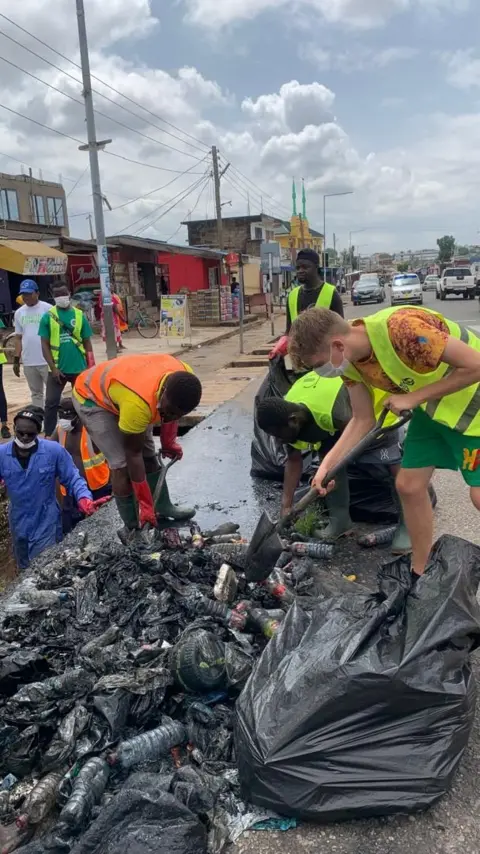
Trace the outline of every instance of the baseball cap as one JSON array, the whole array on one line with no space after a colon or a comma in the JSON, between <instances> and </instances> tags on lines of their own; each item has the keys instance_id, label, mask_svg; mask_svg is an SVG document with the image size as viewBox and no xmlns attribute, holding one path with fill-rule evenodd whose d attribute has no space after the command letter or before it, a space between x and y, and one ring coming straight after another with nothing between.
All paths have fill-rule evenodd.
<instances>
[{"instance_id":1,"label":"baseball cap","mask_svg":"<svg viewBox=\"0 0 480 854\"><path fill-rule=\"evenodd\" d=\"M22 294L30 294L38 291L39 290L38 286L34 280L30 279L26 279L21 282L19 293Z\"/></svg>"}]
</instances>

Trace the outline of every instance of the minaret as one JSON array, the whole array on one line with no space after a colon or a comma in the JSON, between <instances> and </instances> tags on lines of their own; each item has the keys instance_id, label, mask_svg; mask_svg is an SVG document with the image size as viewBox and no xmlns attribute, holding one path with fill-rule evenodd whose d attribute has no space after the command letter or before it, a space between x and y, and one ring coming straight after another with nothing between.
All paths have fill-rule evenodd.
<instances>
[{"instance_id":1,"label":"minaret","mask_svg":"<svg viewBox=\"0 0 480 854\"><path fill-rule=\"evenodd\" d=\"M296 191L295 179L293 177L292 182L292 216L295 217L297 216L297 212L296 199L297 198Z\"/></svg>"},{"instance_id":2,"label":"minaret","mask_svg":"<svg viewBox=\"0 0 480 854\"><path fill-rule=\"evenodd\" d=\"M306 196L304 180L302 177L302 216L305 221L306 219Z\"/></svg>"}]
</instances>

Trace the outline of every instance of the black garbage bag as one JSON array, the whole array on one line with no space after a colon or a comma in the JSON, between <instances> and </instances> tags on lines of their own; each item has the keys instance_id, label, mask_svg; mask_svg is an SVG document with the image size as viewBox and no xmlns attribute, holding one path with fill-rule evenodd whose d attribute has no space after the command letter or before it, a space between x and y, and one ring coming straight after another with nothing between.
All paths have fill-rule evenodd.
<instances>
[{"instance_id":1,"label":"black garbage bag","mask_svg":"<svg viewBox=\"0 0 480 854\"><path fill-rule=\"evenodd\" d=\"M268 372L261 385L255 399L253 438L251 445L251 476L261 478L273 480L283 480L283 474L287 456L287 448L280 441L264 432L258 425L256 414L256 408L259 402L271 397L283 397L292 386L282 357L277 357L269 362Z\"/></svg>"},{"instance_id":2,"label":"black garbage bag","mask_svg":"<svg viewBox=\"0 0 480 854\"><path fill-rule=\"evenodd\" d=\"M133 783L128 779L119 793L101 812L73 849L72 854L151 854L156 851L166 854L206 854L206 830L196 816L173 796L165 791L165 778L158 774L158 784L154 779L157 775L147 774L135 774Z\"/></svg>"},{"instance_id":3,"label":"black garbage bag","mask_svg":"<svg viewBox=\"0 0 480 854\"><path fill-rule=\"evenodd\" d=\"M449 788L469 738L475 708L475 685L469 663L469 654L480 642L480 608L475 597L480 577L480 548L460 538L445 535L434 546L426 575L412 589L408 559L402 558L382 566L378 593L354 592L322 601L310 616L294 603L276 636L270 641L236 705L236 750L243 796L255 804L289 816L320 822L356 819L425 809L435 803Z\"/></svg>"}]
</instances>

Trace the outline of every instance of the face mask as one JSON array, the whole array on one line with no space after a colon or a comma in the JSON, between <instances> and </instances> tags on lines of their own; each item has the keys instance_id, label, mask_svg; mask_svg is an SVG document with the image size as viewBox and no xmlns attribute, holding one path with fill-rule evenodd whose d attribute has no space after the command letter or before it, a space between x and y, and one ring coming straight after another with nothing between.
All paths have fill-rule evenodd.
<instances>
[{"instance_id":1,"label":"face mask","mask_svg":"<svg viewBox=\"0 0 480 854\"><path fill-rule=\"evenodd\" d=\"M350 367L352 363L348 360L344 359L339 367L335 367L331 361L328 362L322 366L314 369L315 373L319 376L325 378L335 378L343 376Z\"/></svg>"},{"instance_id":2,"label":"face mask","mask_svg":"<svg viewBox=\"0 0 480 854\"><path fill-rule=\"evenodd\" d=\"M26 443L23 442L15 436L14 441L18 447L25 450L30 449L34 447L36 443L36 438L31 441Z\"/></svg>"},{"instance_id":3,"label":"face mask","mask_svg":"<svg viewBox=\"0 0 480 854\"><path fill-rule=\"evenodd\" d=\"M70 303L70 297L68 296L63 296L59 297L55 297L55 303L57 307L65 309L69 307Z\"/></svg>"},{"instance_id":4,"label":"face mask","mask_svg":"<svg viewBox=\"0 0 480 854\"><path fill-rule=\"evenodd\" d=\"M74 427L74 423L69 419L63 419L59 418L58 423L59 427L64 431L68 433L73 431Z\"/></svg>"}]
</instances>

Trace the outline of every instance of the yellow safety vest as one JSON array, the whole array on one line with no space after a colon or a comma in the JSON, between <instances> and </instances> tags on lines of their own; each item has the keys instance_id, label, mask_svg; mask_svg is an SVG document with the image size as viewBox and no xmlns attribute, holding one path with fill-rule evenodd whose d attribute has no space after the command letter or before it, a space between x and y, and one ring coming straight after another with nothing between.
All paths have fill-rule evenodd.
<instances>
[{"instance_id":1,"label":"yellow safety vest","mask_svg":"<svg viewBox=\"0 0 480 854\"><path fill-rule=\"evenodd\" d=\"M336 289L332 284L325 282L320 292L315 305L316 308L330 308L334 294L336 293ZM301 286L297 286L288 294L288 305L290 317L292 324L298 315L298 302L299 294L301 290Z\"/></svg>"},{"instance_id":2,"label":"yellow safety vest","mask_svg":"<svg viewBox=\"0 0 480 854\"><path fill-rule=\"evenodd\" d=\"M421 311L436 316L446 324L452 337L462 341L477 351L480 351L480 340L476 334L465 327L447 319L441 313L425 308L419 309L412 306L397 308L385 309L363 319L374 354L383 370L393 383L406 393L421 389L438 381L455 369L443 362L433 371L421 374L404 364L396 353L390 339L388 328L388 321L393 312L409 310ZM430 418L465 435L480 436L480 383L476 383L462 390L422 405L422 408ZM363 382L361 375L352 365L345 374L352 379ZM388 396L388 392L381 392L384 398Z\"/></svg>"},{"instance_id":3,"label":"yellow safety vest","mask_svg":"<svg viewBox=\"0 0 480 854\"><path fill-rule=\"evenodd\" d=\"M342 378L324 378L312 371L298 379L284 397L287 402L302 404L307 407L319 428L332 435L336 432L333 421L333 410L336 399L343 386ZM321 442L312 444L298 440L293 446L298 450L318 450L321 446Z\"/></svg>"},{"instance_id":4,"label":"yellow safety vest","mask_svg":"<svg viewBox=\"0 0 480 854\"><path fill-rule=\"evenodd\" d=\"M58 310L57 306L53 306L48 313L51 317L50 328L50 345L55 365L58 366L60 345L60 336L63 325L59 319ZM77 308L73 308L75 319L74 325L71 331L72 340L78 348L82 355L85 356L85 350L81 338L81 332L83 321L83 312Z\"/></svg>"}]
</instances>

